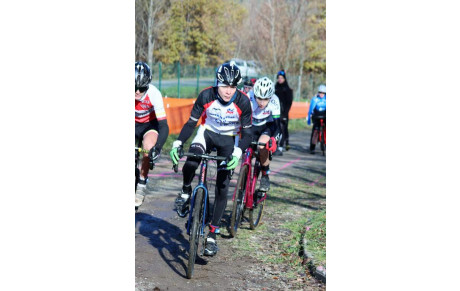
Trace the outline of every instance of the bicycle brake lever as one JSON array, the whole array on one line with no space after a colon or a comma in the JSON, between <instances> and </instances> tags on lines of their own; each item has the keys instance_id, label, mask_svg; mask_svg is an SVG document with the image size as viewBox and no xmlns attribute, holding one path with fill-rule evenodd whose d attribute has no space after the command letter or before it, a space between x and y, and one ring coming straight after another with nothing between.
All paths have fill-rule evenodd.
<instances>
[{"instance_id":1,"label":"bicycle brake lever","mask_svg":"<svg viewBox=\"0 0 460 291\"><path fill-rule=\"evenodd\" d=\"M181 145L178 149L178 154L180 160L184 155L184 151L182 146Z\"/></svg>"}]
</instances>

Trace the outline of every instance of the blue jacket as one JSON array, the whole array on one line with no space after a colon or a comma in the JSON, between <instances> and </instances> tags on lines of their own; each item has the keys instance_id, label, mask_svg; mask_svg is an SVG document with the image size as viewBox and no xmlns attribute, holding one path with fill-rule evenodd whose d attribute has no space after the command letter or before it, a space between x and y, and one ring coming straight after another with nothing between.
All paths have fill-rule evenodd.
<instances>
[{"instance_id":1,"label":"blue jacket","mask_svg":"<svg viewBox=\"0 0 460 291\"><path fill-rule=\"evenodd\" d=\"M318 96L313 97L311 102L310 105L307 120L307 124L310 125L311 123L311 117L314 111L320 111L318 112L325 111L326 109L326 95L322 98Z\"/></svg>"}]
</instances>

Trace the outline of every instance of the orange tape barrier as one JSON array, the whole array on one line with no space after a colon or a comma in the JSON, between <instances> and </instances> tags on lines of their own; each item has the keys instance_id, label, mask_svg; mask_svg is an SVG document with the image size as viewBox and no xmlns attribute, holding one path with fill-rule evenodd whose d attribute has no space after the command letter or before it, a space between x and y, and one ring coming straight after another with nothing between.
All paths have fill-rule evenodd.
<instances>
[{"instance_id":1,"label":"orange tape barrier","mask_svg":"<svg viewBox=\"0 0 460 291\"><path fill-rule=\"evenodd\" d=\"M306 118L308 114L309 104L310 103L304 102L293 102L291 108L289 112L289 119L295 119Z\"/></svg>"},{"instance_id":2,"label":"orange tape barrier","mask_svg":"<svg viewBox=\"0 0 460 291\"><path fill-rule=\"evenodd\" d=\"M179 134L181 130L184 125L188 120L190 116L193 105L196 99L184 99L172 98L168 97L163 99L164 105L166 112L169 129L169 134ZM289 114L289 119L295 119L306 118L308 113L309 103L305 102L293 102ZM198 122L199 125L201 123L201 119Z\"/></svg>"},{"instance_id":3,"label":"orange tape barrier","mask_svg":"<svg viewBox=\"0 0 460 291\"><path fill-rule=\"evenodd\" d=\"M191 112L195 99L186 99L172 98L166 97L168 98L163 98L163 101L169 127L169 134L179 134L181 130L184 125L188 120L191 114ZM200 119L198 124L200 124L201 119Z\"/></svg>"}]
</instances>

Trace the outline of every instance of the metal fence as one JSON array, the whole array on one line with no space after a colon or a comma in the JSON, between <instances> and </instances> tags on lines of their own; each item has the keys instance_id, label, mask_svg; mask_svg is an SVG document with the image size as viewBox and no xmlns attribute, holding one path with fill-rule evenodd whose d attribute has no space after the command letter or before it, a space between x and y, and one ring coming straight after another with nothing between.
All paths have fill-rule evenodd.
<instances>
[{"instance_id":1,"label":"metal fence","mask_svg":"<svg viewBox=\"0 0 460 291\"><path fill-rule=\"evenodd\" d=\"M294 101L303 101L310 100L317 93L317 89L320 84L326 84L326 78L325 74L311 73L306 73L308 74L303 74L301 78L299 78L299 75L291 75L287 74L287 78L289 86L293 91ZM302 86L298 87L300 81Z\"/></svg>"},{"instance_id":2,"label":"metal fence","mask_svg":"<svg viewBox=\"0 0 460 291\"><path fill-rule=\"evenodd\" d=\"M196 98L200 91L205 88L213 85L214 81L215 68L209 67L202 67L199 65L184 65L179 63L169 64L165 64L158 62L152 66L153 72L153 77L152 84L156 86L161 92L163 96L182 98Z\"/></svg>"},{"instance_id":3,"label":"metal fence","mask_svg":"<svg viewBox=\"0 0 460 291\"><path fill-rule=\"evenodd\" d=\"M163 64L159 62L152 65L153 73L153 77L152 84L156 86L161 92L163 96L182 98L196 98L201 90L207 87L215 85L215 72L218 67L202 67L199 65L184 65L179 63L171 64ZM316 90L319 84L325 83L325 74L319 74L309 73L303 74L302 78L299 78L299 75L291 75L287 72L287 77L288 83L294 94L294 101L304 101L309 100L316 94ZM276 83L276 72L269 74L260 74L257 77L267 76ZM298 87L299 82L301 82L301 88ZM243 87L241 83L240 89Z\"/></svg>"}]
</instances>

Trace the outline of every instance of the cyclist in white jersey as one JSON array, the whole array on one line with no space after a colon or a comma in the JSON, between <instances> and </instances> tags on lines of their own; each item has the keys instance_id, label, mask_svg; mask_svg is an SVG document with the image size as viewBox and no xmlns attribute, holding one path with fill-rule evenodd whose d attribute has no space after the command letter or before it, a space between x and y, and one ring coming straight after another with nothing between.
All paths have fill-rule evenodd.
<instances>
[{"instance_id":1,"label":"cyclist in white jersey","mask_svg":"<svg viewBox=\"0 0 460 291\"><path fill-rule=\"evenodd\" d=\"M230 179L230 171L236 168L243 151L247 149L251 141L251 105L248 97L236 87L241 81L241 70L232 62L221 65L216 72L216 86L206 88L200 93L192 109L190 118L179 134L178 140L174 141L170 154L173 164L177 164L179 159L178 153L179 149L188 139L192 134L199 118L201 118L201 124L188 152L199 154L210 153L212 149L216 148L218 156L229 157L226 167L217 171L214 209L205 246L205 255L212 256L216 254L218 250L216 239L227 202L227 197ZM175 201L177 210L187 214L192 189L191 184L201 160L194 158L188 157L182 169L183 175L183 184L182 189ZM241 139L235 144L235 137L241 133Z\"/></svg>"},{"instance_id":2,"label":"cyclist in white jersey","mask_svg":"<svg viewBox=\"0 0 460 291\"><path fill-rule=\"evenodd\" d=\"M257 140L262 143L266 143L265 147L259 145L259 156L258 158L261 164L262 175L259 189L262 191L267 191L270 189L269 174L269 166L270 162L269 157L269 151L273 152L276 151L277 143L281 138L280 115L280 105L279 98L274 93L274 83L267 77L262 77L255 82L254 91L249 93L252 109L253 121L252 134L254 140ZM272 147L269 146L270 139L272 142Z\"/></svg>"}]
</instances>

